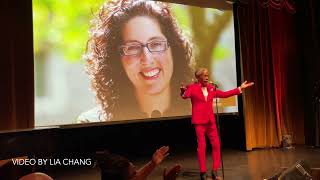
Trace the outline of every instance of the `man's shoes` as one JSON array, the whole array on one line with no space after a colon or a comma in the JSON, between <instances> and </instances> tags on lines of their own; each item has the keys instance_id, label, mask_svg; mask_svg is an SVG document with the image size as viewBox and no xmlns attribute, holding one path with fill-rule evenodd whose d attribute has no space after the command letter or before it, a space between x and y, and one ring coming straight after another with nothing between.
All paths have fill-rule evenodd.
<instances>
[{"instance_id":1,"label":"man's shoes","mask_svg":"<svg viewBox=\"0 0 320 180\"><path fill-rule=\"evenodd\" d=\"M212 179L213 180L222 180L222 178L218 176L218 175L217 171L211 171Z\"/></svg>"},{"instance_id":2,"label":"man's shoes","mask_svg":"<svg viewBox=\"0 0 320 180\"><path fill-rule=\"evenodd\" d=\"M201 172L200 175L200 180L206 180L207 178L206 172Z\"/></svg>"}]
</instances>

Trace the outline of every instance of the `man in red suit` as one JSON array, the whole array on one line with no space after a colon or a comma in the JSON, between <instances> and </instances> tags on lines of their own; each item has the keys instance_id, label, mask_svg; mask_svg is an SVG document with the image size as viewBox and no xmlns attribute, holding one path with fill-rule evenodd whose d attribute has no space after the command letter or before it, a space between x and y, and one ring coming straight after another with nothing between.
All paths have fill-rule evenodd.
<instances>
[{"instance_id":1,"label":"man in red suit","mask_svg":"<svg viewBox=\"0 0 320 180\"><path fill-rule=\"evenodd\" d=\"M192 124L194 125L197 137L198 146L197 150L199 167L200 167L200 174L201 180L206 179L206 146L205 135L207 135L210 141L212 148L212 157L213 161L212 168L212 179L221 179L217 175L217 171L220 165L220 144L215 121L213 110L213 98L226 98L231 96L240 94L244 89L253 85L253 82L249 83L245 82L241 84L241 86L229 91L224 92L216 89L214 85L208 82L209 78L209 74L207 68L200 68L195 72L195 76L198 81L187 86L181 85L180 89L182 98L191 98L192 108Z\"/></svg>"}]
</instances>

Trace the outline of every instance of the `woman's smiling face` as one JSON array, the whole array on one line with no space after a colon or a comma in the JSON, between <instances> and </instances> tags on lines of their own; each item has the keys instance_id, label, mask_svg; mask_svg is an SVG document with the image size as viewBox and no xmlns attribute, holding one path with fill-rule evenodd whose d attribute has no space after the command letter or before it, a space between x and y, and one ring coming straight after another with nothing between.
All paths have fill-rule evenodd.
<instances>
[{"instance_id":1,"label":"woman's smiling face","mask_svg":"<svg viewBox=\"0 0 320 180\"><path fill-rule=\"evenodd\" d=\"M169 87L171 78L173 71L173 62L171 48L168 46L166 38L162 32L159 24L156 20L147 16L136 16L128 21L124 26L122 32L123 46L125 49L126 53L121 55L121 62L128 77L133 84L136 90L148 94L155 94L160 93L164 90ZM127 55L133 53L135 55Z\"/></svg>"}]
</instances>

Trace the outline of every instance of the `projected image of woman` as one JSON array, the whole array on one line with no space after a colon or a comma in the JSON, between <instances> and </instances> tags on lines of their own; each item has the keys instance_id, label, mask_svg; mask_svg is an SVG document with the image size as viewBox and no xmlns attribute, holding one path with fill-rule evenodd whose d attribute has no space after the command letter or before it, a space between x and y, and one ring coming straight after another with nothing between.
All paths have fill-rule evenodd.
<instances>
[{"instance_id":1,"label":"projected image of woman","mask_svg":"<svg viewBox=\"0 0 320 180\"><path fill-rule=\"evenodd\" d=\"M170 9L166 4L161 2L134 0L115 0L117 1L108 2L103 5L98 16L92 21L93 25L90 31L90 38L88 42L85 58L87 62L86 67L91 80L91 85L96 94L98 105L97 107L80 115L78 119L83 122L105 121L112 120L132 119L165 116L173 116L188 113L190 104L182 101L179 97L178 89L180 82L186 82L191 80L192 76L192 67L193 63L191 45L182 35L181 31L171 13Z\"/></svg>"}]
</instances>

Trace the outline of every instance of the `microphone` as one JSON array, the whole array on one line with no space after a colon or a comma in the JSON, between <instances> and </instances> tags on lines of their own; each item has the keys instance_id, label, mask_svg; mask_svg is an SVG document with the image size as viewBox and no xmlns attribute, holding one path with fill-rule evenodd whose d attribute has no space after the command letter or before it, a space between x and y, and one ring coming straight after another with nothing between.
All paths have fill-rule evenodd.
<instances>
[{"instance_id":1,"label":"microphone","mask_svg":"<svg viewBox=\"0 0 320 180\"><path fill-rule=\"evenodd\" d=\"M151 114L151 118L157 118L162 116L161 112L158 110L153 110Z\"/></svg>"},{"instance_id":2,"label":"microphone","mask_svg":"<svg viewBox=\"0 0 320 180\"><path fill-rule=\"evenodd\" d=\"M219 86L215 83L211 81L209 81L209 84L213 85L215 88L219 88Z\"/></svg>"}]
</instances>

